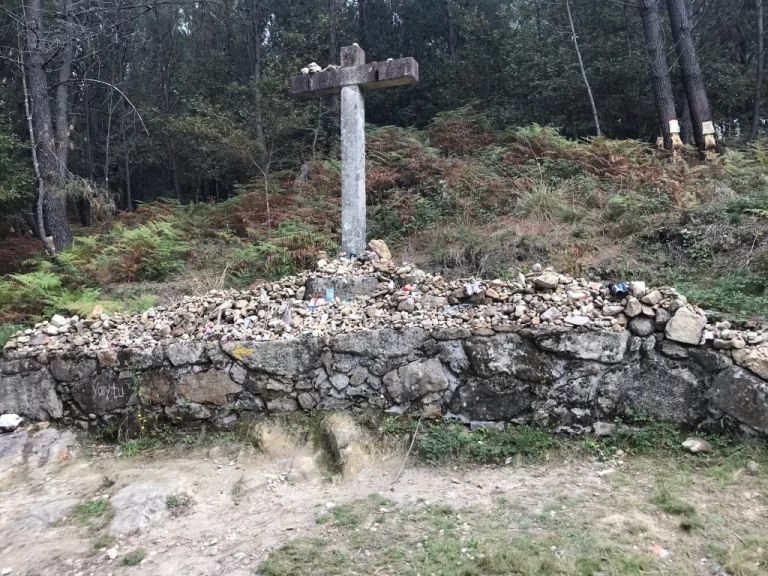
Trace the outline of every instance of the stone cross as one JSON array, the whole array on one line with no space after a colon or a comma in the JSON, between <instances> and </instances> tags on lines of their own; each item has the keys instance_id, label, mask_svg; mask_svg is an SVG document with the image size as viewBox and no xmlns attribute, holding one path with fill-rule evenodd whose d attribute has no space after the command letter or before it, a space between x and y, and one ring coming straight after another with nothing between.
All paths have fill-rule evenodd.
<instances>
[{"instance_id":1,"label":"stone cross","mask_svg":"<svg viewBox=\"0 0 768 576\"><path fill-rule=\"evenodd\" d=\"M292 77L290 90L293 95L308 98L337 94L341 93L342 233L342 252L347 255L358 255L365 249L366 227L365 160L365 117L363 89L370 90L418 83L419 72L418 64L413 58L391 59L385 62L365 63L365 51L355 44L341 49L341 67L313 74L305 74Z\"/></svg>"}]
</instances>

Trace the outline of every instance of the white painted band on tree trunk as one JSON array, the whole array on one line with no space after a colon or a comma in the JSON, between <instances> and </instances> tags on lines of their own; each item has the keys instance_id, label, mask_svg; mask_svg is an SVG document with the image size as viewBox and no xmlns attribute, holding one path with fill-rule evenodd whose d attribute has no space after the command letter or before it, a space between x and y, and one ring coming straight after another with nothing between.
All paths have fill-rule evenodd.
<instances>
[{"instance_id":1,"label":"white painted band on tree trunk","mask_svg":"<svg viewBox=\"0 0 768 576\"><path fill-rule=\"evenodd\" d=\"M341 89L341 141L342 185L342 253L359 255L365 249L366 227L365 163L365 118L363 93L358 86L348 86Z\"/></svg>"}]
</instances>

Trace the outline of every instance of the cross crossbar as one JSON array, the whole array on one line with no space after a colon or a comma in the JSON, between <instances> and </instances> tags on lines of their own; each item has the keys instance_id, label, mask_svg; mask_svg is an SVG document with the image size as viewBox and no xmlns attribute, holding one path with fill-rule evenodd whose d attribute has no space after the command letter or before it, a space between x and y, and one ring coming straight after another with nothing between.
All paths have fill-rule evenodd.
<instances>
[{"instance_id":1,"label":"cross crossbar","mask_svg":"<svg viewBox=\"0 0 768 576\"><path fill-rule=\"evenodd\" d=\"M353 66L346 66L333 70L311 74L293 76L290 81L290 93L301 98L312 98L335 94L339 94L344 87L357 85L366 90L379 89L414 84L419 81L419 67L417 61L410 57Z\"/></svg>"}]
</instances>

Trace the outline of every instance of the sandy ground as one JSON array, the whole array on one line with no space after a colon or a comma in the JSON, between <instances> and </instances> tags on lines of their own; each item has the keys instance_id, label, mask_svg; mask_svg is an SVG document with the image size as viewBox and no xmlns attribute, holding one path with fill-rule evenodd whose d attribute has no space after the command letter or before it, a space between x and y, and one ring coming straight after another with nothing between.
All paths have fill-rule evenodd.
<instances>
[{"instance_id":1,"label":"sandy ground","mask_svg":"<svg viewBox=\"0 0 768 576\"><path fill-rule=\"evenodd\" d=\"M374 458L356 478L347 482L330 482L321 476L307 479L295 473L298 461L306 462L305 454L268 456L240 443L215 447L170 451L148 457L116 458L109 453L86 457L74 447L65 461L53 460L39 467L21 462L0 472L0 574L35 576L146 574L161 576L256 575L259 563L275 548L294 538L311 535L323 529L314 522L330 502L338 504L358 500L378 492L402 507L416 506L425 501L460 508L489 506L501 496L538 517L553 503L566 498L575 514L594 513L594 523L609 533L617 526L634 523L645 527L636 542L644 550L658 542L671 549L685 542L674 521L664 517L647 504L654 480L643 478L641 466L601 475L612 463L592 462L584 458L516 467L437 468L408 465L396 485L392 484L403 457L396 453ZM144 525L142 531L113 538L118 557L110 561L104 549L93 547L98 537L108 533L109 527L96 529L75 521L70 515L73 507L98 496L115 502L116 518ZM747 490L737 482L719 493L705 490L700 493L703 510L720 501L752 531L768 530L768 494ZM191 498L190 506L176 516L162 506L166 494ZM124 566L121 561L125 553L140 547L146 551L145 561L136 566ZM685 547L692 564L702 563L701 574L710 573L706 552ZM149 511L142 509L141 494L160 494L160 505ZM130 487L139 497L131 504L120 503L120 493Z\"/></svg>"}]
</instances>

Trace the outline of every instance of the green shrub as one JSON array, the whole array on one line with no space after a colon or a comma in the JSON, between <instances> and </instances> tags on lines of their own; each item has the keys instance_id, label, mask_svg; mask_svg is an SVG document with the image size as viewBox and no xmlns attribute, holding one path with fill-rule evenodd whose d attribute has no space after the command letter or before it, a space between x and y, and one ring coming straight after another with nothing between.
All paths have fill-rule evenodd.
<instances>
[{"instance_id":1,"label":"green shrub","mask_svg":"<svg viewBox=\"0 0 768 576\"><path fill-rule=\"evenodd\" d=\"M135 280L161 281L185 268L184 256L193 247L181 238L179 230L175 228L171 222L160 220L130 228L118 224L114 226L113 231L106 240L105 258L104 265L116 268L125 279Z\"/></svg>"},{"instance_id":2,"label":"green shrub","mask_svg":"<svg viewBox=\"0 0 768 576\"><path fill-rule=\"evenodd\" d=\"M139 564L144 560L145 556L145 551L143 548L139 548L128 553L122 558L121 563L126 566L135 566Z\"/></svg>"}]
</instances>

